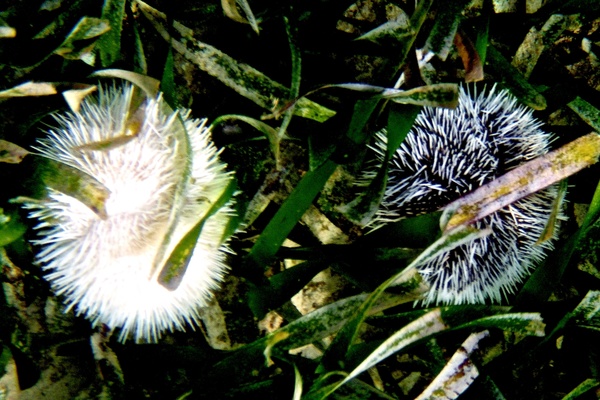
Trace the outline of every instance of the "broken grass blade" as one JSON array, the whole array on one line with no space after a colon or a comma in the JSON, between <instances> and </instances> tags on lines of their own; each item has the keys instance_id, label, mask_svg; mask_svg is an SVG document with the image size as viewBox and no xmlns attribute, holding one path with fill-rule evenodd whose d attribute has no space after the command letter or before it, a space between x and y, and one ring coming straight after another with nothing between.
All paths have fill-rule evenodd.
<instances>
[{"instance_id":1,"label":"broken grass blade","mask_svg":"<svg viewBox=\"0 0 600 400\"><path fill-rule=\"evenodd\" d=\"M585 168L597 162L600 155L600 135L592 133L575 140L556 150L528 162L512 170L506 174L449 204L445 209L441 219L442 229L448 231L460 226L472 223L516 201L564 179Z\"/></svg>"},{"instance_id":2,"label":"broken grass blade","mask_svg":"<svg viewBox=\"0 0 600 400\"><path fill-rule=\"evenodd\" d=\"M576 98L566 105L579 115L581 119L593 128L596 132L600 132L600 111L595 107L586 101L579 97Z\"/></svg>"},{"instance_id":3,"label":"broken grass blade","mask_svg":"<svg viewBox=\"0 0 600 400\"><path fill-rule=\"evenodd\" d=\"M490 335L487 329L486 331L478 332L471 334L454 354L442 370L430 384L415 400L436 399L455 399L468 388L479 375L479 371L470 358L471 354L477 349L480 341Z\"/></svg>"},{"instance_id":4,"label":"broken grass blade","mask_svg":"<svg viewBox=\"0 0 600 400\"><path fill-rule=\"evenodd\" d=\"M20 163L26 155L30 154L30 152L23 148L11 142L0 139L0 162L15 164Z\"/></svg>"},{"instance_id":5,"label":"broken grass blade","mask_svg":"<svg viewBox=\"0 0 600 400\"><path fill-rule=\"evenodd\" d=\"M12 88L0 91L0 99L5 98L19 97L36 96L44 96L57 94L56 84L52 83L44 82L26 82Z\"/></svg>"},{"instance_id":6,"label":"broken grass blade","mask_svg":"<svg viewBox=\"0 0 600 400\"><path fill-rule=\"evenodd\" d=\"M258 22L255 17L247 1L245 0L221 0L221 4L224 12L227 17L237 22L249 24L255 33L259 34ZM240 14L238 10L238 5L243 12L245 15Z\"/></svg>"},{"instance_id":7,"label":"broken grass blade","mask_svg":"<svg viewBox=\"0 0 600 400\"><path fill-rule=\"evenodd\" d=\"M97 86L93 85L86 85L81 88L76 88L68 90L63 91L62 94L70 109L75 113L79 112L81 104L86 97L93 92L97 91Z\"/></svg>"}]
</instances>

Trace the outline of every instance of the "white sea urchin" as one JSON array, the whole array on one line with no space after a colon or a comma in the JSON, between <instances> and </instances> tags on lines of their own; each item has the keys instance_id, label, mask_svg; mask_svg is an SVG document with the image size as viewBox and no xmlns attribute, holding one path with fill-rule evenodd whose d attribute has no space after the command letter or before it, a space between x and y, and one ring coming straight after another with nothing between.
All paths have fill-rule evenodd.
<instances>
[{"instance_id":1,"label":"white sea urchin","mask_svg":"<svg viewBox=\"0 0 600 400\"><path fill-rule=\"evenodd\" d=\"M101 88L97 100L85 100L79 112L55 115L60 128L50 131L48 137L39 141L38 151L44 156L84 172L104 185L111 192L105 203L106 215L100 216L78 200L61 192L50 190L48 199L42 203L29 205L33 210L29 216L40 219L40 239L36 242L42 247L37 257L55 293L64 297L67 308L84 315L95 325L104 323L111 328L121 327L120 340L124 340L131 334L136 341L156 341L165 330L183 330L187 323L193 326L199 322L199 308L204 306L221 279L225 269L222 239L230 208L224 207L206 221L182 280L176 290L168 289L159 282L160 269L152 266L161 265L186 233L193 227L221 195L231 178L218 158L218 152L212 141L204 120L191 119L188 112L169 112L161 96L148 100L138 109L139 129L136 135L125 143L97 151L89 144L109 142L123 136L127 129L133 86ZM177 152L182 136L187 134L190 161ZM171 212L178 200L181 206L174 226ZM159 253L166 234L169 239L164 256Z\"/></svg>"},{"instance_id":2,"label":"white sea urchin","mask_svg":"<svg viewBox=\"0 0 600 400\"><path fill-rule=\"evenodd\" d=\"M497 92L494 87L489 93L481 93L473 99L464 90L460 90L458 107L454 110L425 107L418 116L412 129L391 160L388 183L380 209L371 225L377 225L436 210L527 161L544 154L548 151L551 136L540 129L541 123L532 116L531 110L517 103L516 99L506 91ZM497 303L514 291L516 285L526 277L552 246L552 241L538 242L550 217L553 203L559 191L554 185L511 204L474 224L478 228L491 228L491 235L458 247L419 267L419 271L432 287L423 302L449 304L482 303L487 299ZM378 153L385 151L385 140L379 140Z\"/></svg>"}]
</instances>

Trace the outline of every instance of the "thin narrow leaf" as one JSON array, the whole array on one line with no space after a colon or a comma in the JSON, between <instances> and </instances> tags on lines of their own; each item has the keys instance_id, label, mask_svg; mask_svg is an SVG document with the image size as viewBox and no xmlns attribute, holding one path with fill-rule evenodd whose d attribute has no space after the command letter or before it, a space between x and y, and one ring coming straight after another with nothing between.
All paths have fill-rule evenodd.
<instances>
[{"instance_id":1,"label":"thin narrow leaf","mask_svg":"<svg viewBox=\"0 0 600 400\"><path fill-rule=\"evenodd\" d=\"M592 326L600 328L600 291L589 291L571 314L572 321L576 324L582 326Z\"/></svg>"},{"instance_id":2,"label":"thin narrow leaf","mask_svg":"<svg viewBox=\"0 0 600 400\"><path fill-rule=\"evenodd\" d=\"M107 32L98 40L97 47L102 67L106 67L112 64L120 58L121 54L121 36L124 14L125 16L125 10L126 0L105 0L103 5L101 18L109 23L110 30Z\"/></svg>"},{"instance_id":3,"label":"thin narrow leaf","mask_svg":"<svg viewBox=\"0 0 600 400\"><path fill-rule=\"evenodd\" d=\"M248 370L259 367L262 363L262 355L268 344L275 338L286 336L284 340L278 340L276 350L284 352L320 340L336 331L346 319L350 317L361 303L367 298L367 294L363 294L346 298L322 307L291 322L287 325L268 335L235 351L228 357L216 364L210 374L221 379L225 379L233 384L242 380ZM383 299L374 307L373 311L377 312L396 305L406 300L399 296Z\"/></svg>"},{"instance_id":4,"label":"thin narrow leaf","mask_svg":"<svg viewBox=\"0 0 600 400\"><path fill-rule=\"evenodd\" d=\"M390 99L395 102L403 104L409 104L421 106L455 108L458 104L458 85L454 84L434 84L408 90L388 89L383 93L382 97L386 99Z\"/></svg>"},{"instance_id":5,"label":"thin narrow leaf","mask_svg":"<svg viewBox=\"0 0 600 400\"><path fill-rule=\"evenodd\" d=\"M518 333L523 335L541 337L545 336L545 325L539 313L522 313L511 313L501 314L483 317L475 320L462 323L455 328L458 329L472 328L481 329L486 329L493 328L500 329L507 332ZM444 320L449 320L444 314ZM464 320L465 316L458 316Z\"/></svg>"},{"instance_id":6,"label":"thin narrow leaf","mask_svg":"<svg viewBox=\"0 0 600 400\"><path fill-rule=\"evenodd\" d=\"M299 370L295 364L294 365L294 377L295 375L294 393L292 399L293 400L300 400L302 396L303 381Z\"/></svg>"},{"instance_id":7,"label":"thin narrow leaf","mask_svg":"<svg viewBox=\"0 0 600 400\"><path fill-rule=\"evenodd\" d=\"M338 388L387 357L408 345L442 331L448 328L441 318L440 309L435 309L407 325L395 333L387 339L373 352L366 358L342 381L334 389Z\"/></svg>"},{"instance_id":8,"label":"thin narrow leaf","mask_svg":"<svg viewBox=\"0 0 600 400\"><path fill-rule=\"evenodd\" d=\"M134 52L133 56L134 64L134 71L141 74L146 75L148 74L148 67L145 54L143 42L140 33L139 21L135 20L133 25L134 41Z\"/></svg>"},{"instance_id":9,"label":"thin narrow leaf","mask_svg":"<svg viewBox=\"0 0 600 400\"><path fill-rule=\"evenodd\" d=\"M151 276L159 269L163 267L163 262L173 234L178 224L181 212L184 206L186 185L191 176L192 160L190 139L187 131L180 116L176 115L172 124L171 131L176 139L174 140L176 148L174 157L178 159L184 160L184 165L181 171L181 174L175 182L175 187L173 199L173 205L170 210L168 228L165 234L162 242L156 254L153 264ZM164 115L169 115L173 110L163 110ZM168 107L165 103L163 107Z\"/></svg>"},{"instance_id":10,"label":"thin narrow leaf","mask_svg":"<svg viewBox=\"0 0 600 400\"><path fill-rule=\"evenodd\" d=\"M554 151L530 161L512 170L504 175L460 198L446 207L441 223L445 230L450 230L460 225L469 224L478 220L526 196L561 180L597 162L600 155L600 135L591 133L576 140Z\"/></svg>"},{"instance_id":11,"label":"thin narrow leaf","mask_svg":"<svg viewBox=\"0 0 600 400\"><path fill-rule=\"evenodd\" d=\"M600 132L600 111L595 107L586 101L579 97L577 97L566 105L577 113L582 119L584 121L593 128L596 132Z\"/></svg>"},{"instance_id":12,"label":"thin narrow leaf","mask_svg":"<svg viewBox=\"0 0 600 400\"><path fill-rule=\"evenodd\" d=\"M243 122L251 126L263 134L268 140L272 148L275 144L278 136L278 131L274 128L264 122L248 116L236 114L228 114L220 116L214 120L211 124L209 128L211 131L215 127L225 122L238 120Z\"/></svg>"},{"instance_id":13,"label":"thin narrow leaf","mask_svg":"<svg viewBox=\"0 0 600 400\"><path fill-rule=\"evenodd\" d=\"M484 20L477 26L477 35L475 43L475 47L480 59L482 66L485 65L487 56L487 50L489 39L489 33L490 13L487 7L485 11L486 13Z\"/></svg>"},{"instance_id":14,"label":"thin narrow leaf","mask_svg":"<svg viewBox=\"0 0 600 400\"><path fill-rule=\"evenodd\" d=\"M496 74L502 78L502 82L510 91L514 95L525 104L535 110L544 110L547 106L545 98L539 93L527 81L506 59L494 46L488 44L487 51L488 62L485 64Z\"/></svg>"},{"instance_id":15,"label":"thin narrow leaf","mask_svg":"<svg viewBox=\"0 0 600 400\"><path fill-rule=\"evenodd\" d=\"M436 399L442 400L451 399L455 399L467 389L479 375L479 371L470 358L472 354L478 347L481 340L489 336L488 330L471 334L454 354L442 370L430 384L415 400Z\"/></svg>"},{"instance_id":16,"label":"thin narrow leaf","mask_svg":"<svg viewBox=\"0 0 600 400\"><path fill-rule=\"evenodd\" d=\"M569 393L563 397L563 400L574 400L579 398L587 392L600 386L600 381L596 379L590 378L585 380L581 383Z\"/></svg>"},{"instance_id":17,"label":"thin narrow leaf","mask_svg":"<svg viewBox=\"0 0 600 400\"><path fill-rule=\"evenodd\" d=\"M174 63L173 50L169 47L161 80L160 85L161 91L163 92L163 96L165 100L172 108L177 109L178 107L178 103L176 93L177 89L175 83Z\"/></svg>"},{"instance_id":18,"label":"thin narrow leaf","mask_svg":"<svg viewBox=\"0 0 600 400\"><path fill-rule=\"evenodd\" d=\"M248 255L248 261L262 272L262 269L266 267L275 255L285 239L309 206L321 190L330 176L338 165L332 161L327 161L315 170L307 172L302 178L294 190L282 205L276 214L265 228Z\"/></svg>"},{"instance_id":19,"label":"thin narrow leaf","mask_svg":"<svg viewBox=\"0 0 600 400\"><path fill-rule=\"evenodd\" d=\"M345 83L341 84L331 84L325 85L311 91L303 96L307 96L323 89L338 88L371 95L376 99L390 99L396 103L423 106L438 107L455 108L458 103L458 85L454 84L435 84L423 86L407 90L357 83Z\"/></svg>"},{"instance_id":20,"label":"thin narrow leaf","mask_svg":"<svg viewBox=\"0 0 600 400\"><path fill-rule=\"evenodd\" d=\"M224 190L220 197L214 202L208 210L187 234L184 236L173 250L168 258L165 262L159 274L158 282L167 289L172 291L177 289L182 281L193 253L206 221L227 203L233 196L236 190L236 185L234 180L232 179Z\"/></svg>"},{"instance_id":21,"label":"thin narrow leaf","mask_svg":"<svg viewBox=\"0 0 600 400\"><path fill-rule=\"evenodd\" d=\"M0 162L15 164L20 163L26 155L31 154L27 150L13 143L0 139Z\"/></svg>"},{"instance_id":22,"label":"thin narrow leaf","mask_svg":"<svg viewBox=\"0 0 600 400\"><path fill-rule=\"evenodd\" d=\"M388 177L387 172L387 166L389 162L387 155L374 178L358 197L349 203L337 207L337 211L343 213L347 218L355 223L364 227L371 221L378 210L386 189Z\"/></svg>"},{"instance_id":23,"label":"thin narrow leaf","mask_svg":"<svg viewBox=\"0 0 600 400\"><path fill-rule=\"evenodd\" d=\"M410 131L418 114L421 109L420 107L408 105L399 107L392 104L388 117L386 137L387 135L387 154L390 160L402 143Z\"/></svg>"},{"instance_id":24,"label":"thin narrow leaf","mask_svg":"<svg viewBox=\"0 0 600 400\"><path fill-rule=\"evenodd\" d=\"M387 151L383 161L375 177L357 199L343 206L339 207L339 211L345 214L346 217L358 224L365 226L370 222L378 209L386 189L387 181L387 169L391 158L412 127L420 108L415 106L407 106L400 108L392 107L388 118L387 137Z\"/></svg>"},{"instance_id":25,"label":"thin narrow leaf","mask_svg":"<svg viewBox=\"0 0 600 400\"><path fill-rule=\"evenodd\" d=\"M552 207L551 213L540 237L536 242L537 245L550 240L554 237L554 233L557 228L558 217L562 208L563 200L567 190L568 184L566 179L562 181L561 180L557 195L553 202Z\"/></svg>"},{"instance_id":26,"label":"thin narrow leaf","mask_svg":"<svg viewBox=\"0 0 600 400\"><path fill-rule=\"evenodd\" d=\"M291 70L291 80L290 93L292 98L298 98L300 92L301 74L301 53L296 42L297 31L295 26L288 17L284 17L284 21L290 49L292 67ZM285 112L277 137L277 142L272 145L277 168L281 170L280 159L280 141L286 134L287 129L292 119L295 106L295 102Z\"/></svg>"},{"instance_id":27,"label":"thin narrow leaf","mask_svg":"<svg viewBox=\"0 0 600 400\"><path fill-rule=\"evenodd\" d=\"M173 25L179 37L170 37L167 19L165 15L141 1L137 0L140 9L157 30L162 37L172 44L173 48L198 67L218 79L223 83L261 107L271 111L279 101L285 101L291 98L290 90L279 83L274 81L248 65L240 63L212 46L195 39L193 31L177 22ZM308 99L304 98L298 101L294 110L294 114L300 116L322 122L333 116L336 113Z\"/></svg>"}]
</instances>

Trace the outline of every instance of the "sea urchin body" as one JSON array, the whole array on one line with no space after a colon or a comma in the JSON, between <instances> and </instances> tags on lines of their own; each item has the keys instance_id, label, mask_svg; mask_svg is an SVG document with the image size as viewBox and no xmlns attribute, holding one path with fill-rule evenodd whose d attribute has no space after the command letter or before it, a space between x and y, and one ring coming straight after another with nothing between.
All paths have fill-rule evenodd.
<instances>
[{"instance_id":1,"label":"sea urchin body","mask_svg":"<svg viewBox=\"0 0 600 400\"><path fill-rule=\"evenodd\" d=\"M121 327L120 340L133 336L136 341L156 341L164 331L183 330L186 324L194 325L199 322L199 308L205 306L226 269L224 262L226 248L221 241L230 210L227 206L214 213L205 223L181 282L176 288L168 288L159 281L160 268L182 238L206 213L212 204L220 197L231 178L218 158L218 153L202 120L189 118L186 112L172 112L161 97L146 100L135 113L135 117L130 116L133 86L100 89L97 100L85 100L79 112L56 115L59 128L50 131L49 136L39 141L38 151L44 156L79 170L100 182L109 192L105 205L105 215L100 215L70 195L50 189L48 200L30 205L32 217L40 219L40 251L37 258L56 294L63 296L68 308L86 316L94 325L105 324L111 328ZM136 119L136 134L122 143L117 142L130 128L132 118ZM117 144L101 149L93 144L112 142Z\"/></svg>"},{"instance_id":2,"label":"sea urchin body","mask_svg":"<svg viewBox=\"0 0 600 400\"><path fill-rule=\"evenodd\" d=\"M518 104L516 99L505 91L496 92L495 88L487 93L481 93L473 99L461 88L458 107L454 110L425 107L418 117L412 129L391 160L388 183L380 209L371 225L376 225L437 210L525 162L546 153L549 148L550 135L540 129L541 123L534 119L530 110ZM551 186L518 201L477 222L475 227L491 229L492 234L456 248L419 267L419 271L432 287L423 303L449 304L482 303L488 300L498 302L514 291L515 287L528 275L552 246L552 240L537 243L548 222L558 190L556 186ZM385 147L384 140L379 140L378 151L381 155Z\"/></svg>"}]
</instances>

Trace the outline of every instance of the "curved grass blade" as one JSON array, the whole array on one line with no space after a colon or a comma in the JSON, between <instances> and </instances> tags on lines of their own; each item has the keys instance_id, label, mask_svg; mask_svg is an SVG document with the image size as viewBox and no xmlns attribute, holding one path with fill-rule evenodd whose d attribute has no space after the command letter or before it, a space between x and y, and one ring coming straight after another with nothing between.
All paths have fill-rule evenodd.
<instances>
[{"instance_id":1,"label":"curved grass blade","mask_svg":"<svg viewBox=\"0 0 600 400\"><path fill-rule=\"evenodd\" d=\"M130 82L144 91L144 92L148 98L155 98L158 94L160 85L160 81L149 76L130 71L118 69L106 69L102 70L96 71L89 77L117 78L125 80Z\"/></svg>"},{"instance_id":2,"label":"curved grass blade","mask_svg":"<svg viewBox=\"0 0 600 400\"><path fill-rule=\"evenodd\" d=\"M110 195L110 191L100 182L88 174L68 165L49 159L45 158L39 165L39 172L42 179L46 186L72 197L80 201L101 218L106 220L107 216L105 205L106 201Z\"/></svg>"},{"instance_id":3,"label":"curved grass blade","mask_svg":"<svg viewBox=\"0 0 600 400\"><path fill-rule=\"evenodd\" d=\"M371 308L382 294L391 286L400 286L405 293L413 293L418 297L429 289L415 268L419 265L426 262L442 252L448 251L469 241L489 233L485 231L478 231L471 227L461 227L444 235L425 250L405 269L387 280L371 293L367 299L356 312L352 319L348 321L340 331L323 357L318 371L334 370L339 368L338 362L346 359L350 346L354 343L360 328Z\"/></svg>"},{"instance_id":4,"label":"curved grass blade","mask_svg":"<svg viewBox=\"0 0 600 400\"><path fill-rule=\"evenodd\" d=\"M183 278L192 255L205 223L213 215L230 201L236 190L235 180L231 179L221 196L214 202L206 213L183 238L179 242L163 265L158 278L158 282L167 289L172 291L178 288Z\"/></svg>"}]
</instances>

